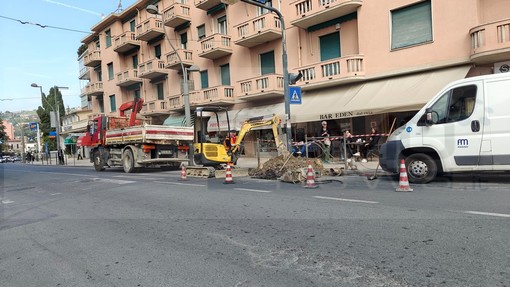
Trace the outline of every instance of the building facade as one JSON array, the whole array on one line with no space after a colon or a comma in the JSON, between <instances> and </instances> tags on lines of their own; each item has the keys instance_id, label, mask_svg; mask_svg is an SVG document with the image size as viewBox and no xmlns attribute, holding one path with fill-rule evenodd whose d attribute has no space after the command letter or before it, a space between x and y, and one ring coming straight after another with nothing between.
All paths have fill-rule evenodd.
<instances>
[{"instance_id":1,"label":"building facade","mask_svg":"<svg viewBox=\"0 0 510 287\"><path fill-rule=\"evenodd\" d=\"M141 0L119 13L109 15L91 28L92 33L81 41L88 47L80 58L80 79L84 81L82 92L83 105L91 106L92 114L119 115L119 106L140 97L145 101L142 115L150 118L153 124L161 124L168 118L183 117L184 112L182 64L185 68L195 65L199 67L199 72L187 72L191 108L209 104L228 106L235 129L248 117L277 113L285 119L283 82L282 39L286 38L289 71L304 75L297 85L302 88L301 105L291 105L290 116L294 140L301 140L305 136L313 136L323 120L327 120L333 133L341 136L342 130L351 129L354 134L365 134L374 126L386 133L413 115L448 82L466 77L510 70L510 0L325 0L265 1L265 5L278 9L284 16L285 30L283 34L281 19L266 9L242 2L229 5L219 0ZM269 131L255 131L247 141L264 138ZM151 4L158 6L159 15L151 14L145 8Z\"/></svg>"}]
</instances>

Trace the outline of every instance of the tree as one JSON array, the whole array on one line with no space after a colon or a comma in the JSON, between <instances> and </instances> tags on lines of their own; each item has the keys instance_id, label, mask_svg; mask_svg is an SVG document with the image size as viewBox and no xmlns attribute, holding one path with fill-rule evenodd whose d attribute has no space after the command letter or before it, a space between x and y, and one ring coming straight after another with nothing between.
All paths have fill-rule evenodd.
<instances>
[{"instance_id":1,"label":"tree","mask_svg":"<svg viewBox=\"0 0 510 287\"><path fill-rule=\"evenodd\" d=\"M50 131L55 131L55 128L51 128L50 113L55 109L55 103L58 103L58 107L60 116L61 119L65 114L65 110L62 95L59 90L52 86L47 97L44 93L41 96L42 106L39 106L37 110L37 114L40 120L40 130L43 135L42 138L42 144L48 143L49 150L56 150L56 139L50 139L49 136Z\"/></svg>"},{"instance_id":2,"label":"tree","mask_svg":"<svg viewBox=\"0 0 510 287\"><path fill-rule=\"evenodd\" d=\"M6 149L9 138L6 132L5 131L6 128L3 123L3 119L0 115L0 143L1 141L0 148L0 153L4 150Z\"/></svg>"}]
</instances>

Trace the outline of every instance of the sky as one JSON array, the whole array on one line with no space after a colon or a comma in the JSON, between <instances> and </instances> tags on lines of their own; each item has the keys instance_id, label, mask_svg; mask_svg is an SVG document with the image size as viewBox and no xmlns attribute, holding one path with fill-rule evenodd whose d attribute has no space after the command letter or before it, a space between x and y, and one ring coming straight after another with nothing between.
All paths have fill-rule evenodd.
<instances>
[{"instance_id":1,"label":"sky","mask_svg":"<svg viewBox=\"0 0 510 287\"><path fill-rule=\"evenodd\" d=\"M4 112L8 111L13 112L25 110L34 110L41 105L40 89L31 87L32 82L43 87L43 92L47 95L51 87L56 86L70 88L61 90L65 108L71 108L80 107L80 93L84 83L79 80L79 68L77 51L83 39L90 33L90 28L99 22L104 15L108 15L116 11L120 0L26 0L22 1L0 0L0 34L2 38L0 46L0 111ZM124 0L120 2L124 9L134 4L137 0ZM38 25L51 26L43 28ZM20 22L29 22L24 25Z\"/></svg>"}]
</instances>

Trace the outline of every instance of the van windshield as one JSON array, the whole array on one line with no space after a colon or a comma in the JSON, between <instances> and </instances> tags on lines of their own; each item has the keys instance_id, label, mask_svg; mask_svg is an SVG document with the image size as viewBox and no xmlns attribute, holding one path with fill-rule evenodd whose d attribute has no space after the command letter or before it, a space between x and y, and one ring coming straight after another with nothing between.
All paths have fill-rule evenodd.
<instances>
[{"instance_id":1,"label":"van windshield","mask_svg":"<svg viewBox=\"0 0 510 287\"><path fill-rule=\"evenodd\" d=\"M458 87L452 90L449 90L438 99L431 108L432 116L432 120L434 124L450 123L460 121L470 117L474 109L476 97L477 87L476 85L470 85L468 86Z\"/></svg>"}]
</instances>

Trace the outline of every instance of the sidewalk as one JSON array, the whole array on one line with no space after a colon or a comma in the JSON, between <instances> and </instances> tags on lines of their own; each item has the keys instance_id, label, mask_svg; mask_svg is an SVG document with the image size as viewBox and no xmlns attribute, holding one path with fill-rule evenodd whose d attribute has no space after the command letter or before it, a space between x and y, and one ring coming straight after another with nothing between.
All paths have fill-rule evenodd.
<instances>
[{"instance_id":1,"label":"sidewalk","mask_svg":"<svg viewBox=\"0 0 510 287\"><path fill-rule=\"evenodd\" d=\"M379 159L375 158L371 161L366 162L368 163L363 163L358 161L353 163L356 167L355 169L349 166L348 165L346 169L344 161L335 160L328 163L324 163L325 170L330 168L339 169L337 168L343 169L343 175L351 175L355 174L360 175L374 173L378 164L378 160ZM257 168L260 161L261 166L271 158L265 157L259 159L255 157L240 157L238 160L237 166L243 168ZM72 158L68 158L65 165L60 166L67 167L89 167L93 168L93 163L90 162L90 159L86 158L81 160L77 160ZM48 162L35 161L32 163L27 163L25 164L41 165L48 166L46 165L57 166L55 160L52 160L51 165L48 160ZM377 173L385 173L379 168Z\"/></svg>"}]
</instances>

